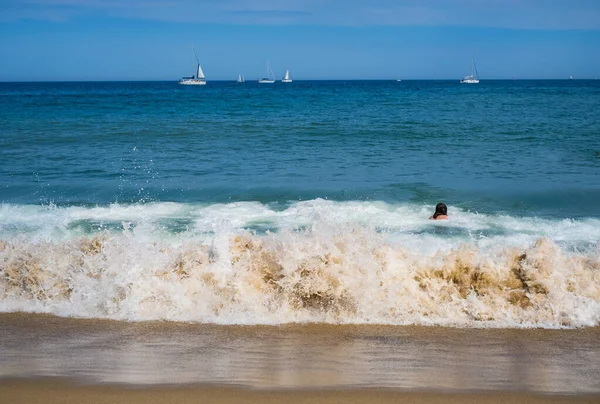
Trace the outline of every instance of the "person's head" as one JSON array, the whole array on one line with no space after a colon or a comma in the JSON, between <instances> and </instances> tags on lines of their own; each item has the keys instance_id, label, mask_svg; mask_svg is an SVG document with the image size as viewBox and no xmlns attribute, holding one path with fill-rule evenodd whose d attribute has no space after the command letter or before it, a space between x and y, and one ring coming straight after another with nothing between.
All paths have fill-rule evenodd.
<instances>
[{"instance_id":1,"label":"person's head","mask_svg":"<svg viewBox=\"0 0 600 404\"><path fill-rule=\"evenodd\" d=\"M435 219L439 216L447 216L447 206L443 203L439 202L436 206L435 212L433 216L434 220Z\"/></svg>"}]
</instances>

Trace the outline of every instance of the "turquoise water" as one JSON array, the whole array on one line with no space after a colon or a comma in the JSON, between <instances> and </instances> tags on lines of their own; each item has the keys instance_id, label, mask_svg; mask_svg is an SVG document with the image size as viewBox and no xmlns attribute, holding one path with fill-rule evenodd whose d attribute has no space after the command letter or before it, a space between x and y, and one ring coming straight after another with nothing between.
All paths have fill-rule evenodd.
<instances>
[{"instance_id":1,"label":"turquoise water","mask_svg":"<svg viewBox=\"0 0 600 404\"><path fill-rule=\"evenodd\" d=\"M157 319L244 324L299 322L419 324L508 327L519 326L568 327L600 324L600 209L600 81L483 81L478 85L461 85L458 81L309 81L269 85L210 82L204 87L185 87L172 82L62 83L0 83L0 274L0 311L41 311L62 315L132 320ZM448 203L450 220L444 223L427 220L439 200Z\"/></svg>"}]
</instances>

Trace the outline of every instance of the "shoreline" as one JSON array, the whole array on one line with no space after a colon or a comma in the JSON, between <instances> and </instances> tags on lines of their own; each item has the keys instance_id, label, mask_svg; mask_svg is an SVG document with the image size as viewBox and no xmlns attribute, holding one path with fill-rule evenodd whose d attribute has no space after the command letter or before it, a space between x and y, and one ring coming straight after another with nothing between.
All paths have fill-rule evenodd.
<instances>
[{"instance_id":1,"label":"shoreline","mask_svg":"<svg viewBox=\"0 0 600 404\"><path fill-rule=\"evenodd\" d=\"M398 397L415 392L444 396L449 395L508 394L542 396L600 396L600 368L597 360L600 356L600 327L577 329L497 329L400 326L310 324L293 324L274 326L223 325L165 322L128 322L66 318L43 314L0 313L0 386L30 386L36 389L48 382L58 390L154 390L198 390L204 395L217 390L227 397L236 396L238 390L270 394L274 392L290 395L330 394L337 397L345 391L380 391Z\"/></svg>"},{"instance_id":2,"label":"shoreline","mask_svg":"<svg viewBox=\"0 0 600 404\"><path fill-rule=\"evenodd\" d=\"M533 327L498 327L494 326L486 327L459 327L441 324L414 324L400 325L375 323L371 324L365 323L344 323L340 324L320 322L294 322L278 324L224 324L189 321L161 320L143 320L137 321L119 320L107 318L65 317L50 313L44 313L21 311L15 312L0 312L0 324L17 326L21 327L60 326L69 328L76 328L83 325L85 329L95 329L102 330L129 327L151 330L165 329L180 330L191 330L195 328L210 329L224 329L241 332L254 330L280 332L280 331L295 332L325 333L338 332L355 334L359 335L364 333L384 335L400 330L409 331L417 334L421 332L431 334L442 333L446 331L464 332L468 331L477 332L491 332L504 334L515 333L530 334L540 332L551 334L558 333L572 333L580 335L588 335L592 334L600 336L600 325L594 326L553 328Z\"/></svg>"},{"instance_id":3,"label":"shoreline","mask_svg":"<svg viewBox=\"0 0 600 404\"><path fill-rule=\"evenodd\" d=\"M19 379L0 380L0 394L6 402L16 402L24 404L44 403L49 404L93 403L98 404L119 404L123 403L138 404L176 403L181 404L204 402L237 404L238 403L280 403L284 401L290 404L309 403L372 403L461 404L482 402L493 404L522 403L527 404L558 403L600 403L600 395L549 395L526 392L485 391L473 392L429 392L366 388L340 389L294 389L260 390L230 386L186 385L182 386L158 386L80 385L70 380L43 378L23 380Z\"/></svg>"}]
</instances>

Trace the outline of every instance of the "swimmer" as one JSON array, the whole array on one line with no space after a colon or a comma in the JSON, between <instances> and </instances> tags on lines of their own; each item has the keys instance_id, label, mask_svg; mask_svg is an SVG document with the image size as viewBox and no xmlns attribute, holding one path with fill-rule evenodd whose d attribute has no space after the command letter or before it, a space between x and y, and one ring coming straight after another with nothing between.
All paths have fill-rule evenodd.
<instances>
[{"instance_id":1,"label":"swimmer","mask_svg":"<svg viewBox=\"0 0 600 404\"><path fill-rule=\"evenodd\" d=\"M443 203L438 203L436 206L435 213L428 219L435 220L446 220L448 219L447 210L447 206Z\"/></svg>"}]
</instances>

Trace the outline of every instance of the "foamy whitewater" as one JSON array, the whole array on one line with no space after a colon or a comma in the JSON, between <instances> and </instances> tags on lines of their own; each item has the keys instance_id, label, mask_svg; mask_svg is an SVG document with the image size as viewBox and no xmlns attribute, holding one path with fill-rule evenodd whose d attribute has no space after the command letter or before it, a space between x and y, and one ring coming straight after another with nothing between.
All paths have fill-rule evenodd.
<instances>
[{"instance_id":1,"label":"foamy whitewater","mask_svg":"<svg viewBox=\"0 0 600 404\"><path fill-rule=\"evenodd\" d=\"M256 202L214 204L158 203L91 207L0 204L0 310L4 312L22 311L90 318L101 318L134 321L163 320L227 324L273 324L304 322L439 325L465 327L580 327L600 324L600 220L591 218L577 220L526 218L481 214L450 208L450 221L428 221L433 206L374 202L337 202L318 199L276 207Z\"/></svg>"}]
</instances>

